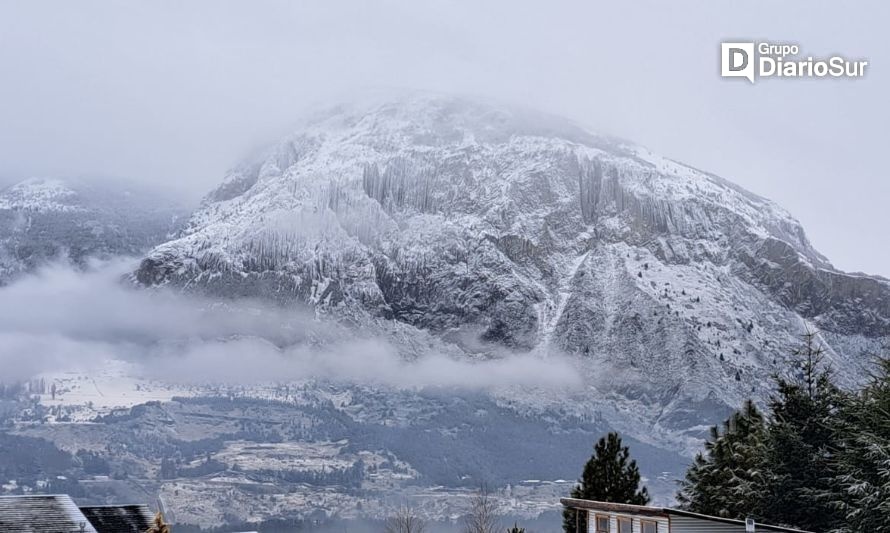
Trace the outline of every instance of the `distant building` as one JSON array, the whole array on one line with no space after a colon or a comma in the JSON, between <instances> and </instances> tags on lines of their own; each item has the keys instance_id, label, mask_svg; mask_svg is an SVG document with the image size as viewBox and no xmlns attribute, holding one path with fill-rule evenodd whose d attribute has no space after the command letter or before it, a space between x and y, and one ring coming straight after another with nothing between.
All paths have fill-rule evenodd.
<instances>
[{"instance_id":1,"label":"distant building","mask_svg":"<svg viewBox=\"0 0 890 533\"><path fill-rule=\"evenodd\" d=\"M575 510L578 517L586 516L588 530L581 533L724 533L769 532L811 533L796 529L750 522L710 516L669 508L610 503L570 498L560 500L565 507Z\"/></svg>"},{"instance_id":2,"label":"distant building","mask_svg":"<svg viewBox=\"0 0 890 533\"><path fill-rule=\"evenodd\" d=\"M80 510L98 533L144 533L152 526L153 514L146 505L108 505L106 506L82 506Z\"/></svg>"}]
</instances>

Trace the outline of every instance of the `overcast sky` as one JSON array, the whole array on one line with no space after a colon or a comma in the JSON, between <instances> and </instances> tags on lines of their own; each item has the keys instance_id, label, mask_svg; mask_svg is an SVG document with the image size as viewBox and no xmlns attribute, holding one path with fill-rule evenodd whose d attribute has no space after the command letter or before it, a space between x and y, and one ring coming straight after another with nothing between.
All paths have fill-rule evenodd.
<instances>
[{"instance_id":1,"label":"overcast sky","mask_svg":"<svg viewBox=\"0 0 890 533\"><path fill-rule=\"evenodd\" d=\"M219 181L227 168L258 145L277 138L308 107L370 88L389 87L478 94L566 115L598 131L626 137L664 155L719 174L786 207L801 220L815 245L842 269L890 275L890 183L886 178L890 40L886 33L890 4L884 0L869 2L591 2L305 1L62 1L56 2L0 0L0 182L31 176L101 174L158 183L195 198ZM817 55L837 53L870 60L867 78L857 81L770 80L757 84L719 78L719 43L726 39L797 41L805 52Z\"/></svg>"}]
</instances>

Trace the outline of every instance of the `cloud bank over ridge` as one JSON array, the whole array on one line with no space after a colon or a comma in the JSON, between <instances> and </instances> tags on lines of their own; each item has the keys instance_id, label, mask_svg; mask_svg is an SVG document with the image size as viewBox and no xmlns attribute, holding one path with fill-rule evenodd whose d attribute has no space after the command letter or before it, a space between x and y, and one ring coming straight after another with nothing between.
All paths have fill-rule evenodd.
<instances>
[{"instance_id":1,"label":"cloud bank over ridge","mask_svg":"<svg viewBox=\"0 0 890 533\"><path fill-rule=\"evenodd\" d=\"M397 348L380 336L360 334L325 320L319 320L306 309L272 307L253 301L215 302L162 289L149 291L130 288L121 278L134 266L130 259L94 264L84 272L57 263L0 290L0 381L25 380L47 371L92 371L110 360L126 360L140 368L141 377L183 384L251 384L315 379L396 387L423 387L430 386L487 389L499 387L565 387L579 384L576 373L568 360L553 356L545 359L533 354L498 353L495 357L467 358L432 352L410 361L400 356Z\"/></svg>"}]
</instances>

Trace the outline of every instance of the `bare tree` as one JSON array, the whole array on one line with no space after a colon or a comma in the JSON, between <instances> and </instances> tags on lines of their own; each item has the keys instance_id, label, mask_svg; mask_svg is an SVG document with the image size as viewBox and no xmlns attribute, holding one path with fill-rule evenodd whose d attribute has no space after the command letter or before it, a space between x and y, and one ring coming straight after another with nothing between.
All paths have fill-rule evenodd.
<instances>
[{"instance_id":1,"label":"bare tree","mask_svg":"<svg viewBox=\"0 0 890 533\"><path fill-rule=\"evenodd\" d=\"M496 514L496 503L484 485L473 497L470 502L470 508L467 515L464 518L463 529L463 533L501 533L502 529Z\"/></svg>"},{"instance_id":2,"label":"bare tree","mask_svg":"<svg viewBox=\"0 0 890 533\"><path fill-rule=\"evenodd\" d=\"M426 529L426 521L417 515L413 509L405 505L399 508L394 515L387 518L384 525L384 533L424 533Z\"/></svg>"}]
</instances>

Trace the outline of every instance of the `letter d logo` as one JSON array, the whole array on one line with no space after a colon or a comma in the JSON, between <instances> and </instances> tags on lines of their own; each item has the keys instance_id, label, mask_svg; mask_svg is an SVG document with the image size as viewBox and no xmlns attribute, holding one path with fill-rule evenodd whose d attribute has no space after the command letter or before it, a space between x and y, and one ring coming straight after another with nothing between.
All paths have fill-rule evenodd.
<instances>
[{"instance_id":1,"label":"letter d logo","mask_svg":"<svg viewBox=\"0 0 890 533\"><path fill-rule=\"evenodd\" d=\"M721 43L721 77L744 77L754 84L754 67L755 63L754 56L754 42L746 43Z\"/></svg>"}]
</instances>

